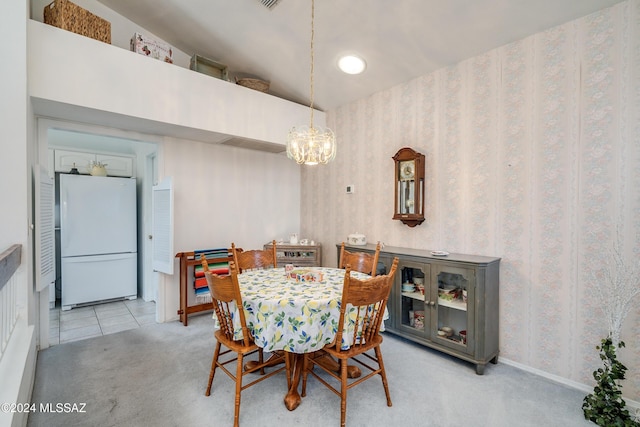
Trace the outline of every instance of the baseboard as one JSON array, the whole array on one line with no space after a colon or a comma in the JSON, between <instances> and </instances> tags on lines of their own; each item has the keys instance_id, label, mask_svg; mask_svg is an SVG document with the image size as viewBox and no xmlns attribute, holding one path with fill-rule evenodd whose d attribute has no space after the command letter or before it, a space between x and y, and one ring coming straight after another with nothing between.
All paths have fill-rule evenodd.
<instances>
[{"instance_id":1,"label":"baseboard","mask_svg":"<svg viewBox=\"0 0 640 427\"><path fill-rule=\"evenodd\" d=\"M30 403L34 380L37 355L36 345L35 326L27 324L26 314L21 314L12 334L5 351L0 360L0 378L2 378L2 386L0 390L0 403ZM28 412L10 412L0 411L0 426L26 426Z\"/></svg>"},{"instance_id":2,"label":"baseboard","mask_svg":"<svg viewBox=\"0 0 640 427\"><path fill-rule=\"evenodd\" d=\"M578 390L585 392L585 396L593 391L593 386L591 386L568 379L557 375L553 374L507 359L501 356L499 360L500 362L534 374ZM635 414L636 418L640 417L640 402L635 401L630 399L624 398L625 401L630 413Z\"/></svg>"}]
</instances>

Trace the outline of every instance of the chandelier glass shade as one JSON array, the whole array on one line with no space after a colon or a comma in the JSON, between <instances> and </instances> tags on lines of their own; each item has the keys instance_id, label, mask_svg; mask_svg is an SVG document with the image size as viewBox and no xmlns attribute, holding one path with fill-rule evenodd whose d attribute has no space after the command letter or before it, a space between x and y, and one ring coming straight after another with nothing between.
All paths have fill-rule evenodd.
<instances>
[{"instance_id":1,"label":"chandelier glass shade","mask_svg":"<svg viewBox=\"0 0 640 427\"><path fill-rule=\"evenodd\" d=\"M334 133L330 129L314 126L313 119L314 79L314 0L311 0L311 43L310 54L311 58L310 75L310 125L295 126L290 129L287 139L287 156L291 159L295 160L298 164L305 164L310 165L325 164L333 160L336 154L336 139Z\"/></svg>"},{"instance_id":2,"label":"chandelier glass shade","mask_svg":"<svg viewBox=\"0 0 640 427\"><path fill-rule=\"evenodd\" d=\"M294 126L289 132L287 142L287 156L300 164L314 165L319 164L326 164L335 158L336 152L336 142L334 133L330 129L314 126Z\"/></svg>"}]
</instances>

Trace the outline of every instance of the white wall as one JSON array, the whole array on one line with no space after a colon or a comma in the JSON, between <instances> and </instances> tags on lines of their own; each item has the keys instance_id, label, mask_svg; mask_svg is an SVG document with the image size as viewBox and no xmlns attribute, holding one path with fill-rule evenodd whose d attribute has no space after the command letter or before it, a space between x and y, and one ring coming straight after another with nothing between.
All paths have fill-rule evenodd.
<instances>
[{"instance_id":1,"label":"white wall","mask_svg":"<svg viewBox=\"0 0 640 427\"><path fill-rule=\"evenodd\" d=\"M26 49L27 39L26 24L28 8L26 1L14 1L3 5L0 21L0 39L10 42L0 44L0 55L4 60L0 72L0 121L2 132L0 140L0 192L2 199L0 206L0 253L14 244L22 244L22 263L16 273L20 311L20 316L5 353L0 361L0 402L24 402L29 400L35 366L35 343L34 325L36 318L29 319L34 303L30 270L31 265L30 258L32 245L29 239L29 178L31 171L27 166L29 127L27 100L27 64ZM0 415L0 425L19 425L26 421L24 414L13 414L2 411Z\"/></svg>"},{"instance_id":2,"label":"white wall","mask_svg":"<svg viewBox=\"0 0 640 427\"><path fill-rule=\"evenodd\" d=\"M27 175L31 172L27 170L27 68L26 45L26 3L17 1L11 4L1 15L0 35L13 42L0 44L0 50L3 58L10 58L0 69L0 86L2 95L0 99L0 118L2 125L2 137L0 141L2 152L0 159L0 186L3 199L1 206L0 225L2 231L0 235L0 252L17 243L27 246Z\"/></svg>"},{"instance_id":3,"label":"white wall","mask_svg":"<svg viewBox=\"0 0 640 427\"><path fill-rule=\"evenodd\" d=\"M405 83L328 113L328 124L338 135L339 150L335 162L323 168L303 168L302 231L325 244L325 264L336 265L335 245L355 230L365 234L369 242L380 240L389 245L502 257L500 282L500 357L560 378L592 386L592 372L602 364L595 348L608 333L601 302L594 294L593 273L602 267L616 234L616 227L621 225L628 262L636 262L640 254L640 70L640 0L631 0L584 18L544 32ZM393 219L393 155L404 145L426 154L426 222L412 229ZM640 299L636 299L621 336L627 347L619 351L620 360L630 369L622 387L625 397L640 401ZM355 184L356 194L345 194L347 184Z\"/></svg>"},{"instance_id":4,"label":"white wall","mask_svg":"<svg viewBox=\"0 0 640 427\"><path fill-rule=\"evenodd\" d=\"M300 167L283 155L201 143L168 139L163 145L161 160L162 175L173 177L174 190L175 252L192 251L197 249L218 248L229 248L232 242L245 249L260 249L273 239L284 238L300 229ZM179 301L178 264L176 260L174 277L167 277L166 294L168 319L175 319Z\"/></svg>"}]
</instances>

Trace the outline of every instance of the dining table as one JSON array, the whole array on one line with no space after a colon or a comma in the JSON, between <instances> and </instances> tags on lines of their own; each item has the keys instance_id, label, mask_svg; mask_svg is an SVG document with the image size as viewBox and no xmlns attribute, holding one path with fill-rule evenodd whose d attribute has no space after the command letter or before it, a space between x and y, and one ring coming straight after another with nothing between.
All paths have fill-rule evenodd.
<instances>
[{"instance_id":1,"label":"dining table","mask_svg":"<svg viewBox=\"0 0 640 427\"><path fill-rule=\"evenodd\" d=\"M290 387L284 400L287 409L294 410L301 402L298 386L302 372L305 354L316 352L334 341L337 333L344 280L346 270L326 267L312 267L285 272L285 268L258 269L241 272L238 278L247 325L253 336L255 343L265 351L270 352L284 351L289 353L292 369ZM342 348L351 347L352 334L346 333L343 337ZM351 271L352 278L367 279L369 275L355 271ZM242 329L236 324L234 339L242 339ZM353 366L352 376L358 376L358 368ZM339 369L336 361L334 368Z\"/></svg>"}]
</instances>

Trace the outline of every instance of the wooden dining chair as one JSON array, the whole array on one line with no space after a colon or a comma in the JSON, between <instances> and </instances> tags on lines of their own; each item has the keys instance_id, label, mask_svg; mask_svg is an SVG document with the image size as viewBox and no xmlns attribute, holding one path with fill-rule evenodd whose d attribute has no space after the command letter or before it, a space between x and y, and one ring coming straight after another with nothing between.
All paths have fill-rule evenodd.
<instances>
[{"instance_id":1,"label":"wooden dining chair","mask_svg":"<svg viewBox=\"0 0 640 427\"><path fill-rule=\"evenodd\" d=\"M334 342L320 350L321 355L315 354L305 355L305 366L303 370L302 397L306 395L306 385L308 373L312 375L336 394L341 397L341 426L345 426L346 418L347 390L359 384L376 375L380 375L386 396L388 407L392 406L380 345L383 341L380 330L398 262L398 257L395 257L389 274L362 280L351 277L349 267L346 268L337 334ZM367 374L349 382L347 366L348 361L355 361L363 368ZM338 374L320 361L323 355L332 356L339 361L340 369ZM317 366L340 383L339 389L330 383L312 369ZM342 340L345 333L349 334L353 344L347 349L341 349ZM367 352L371 350L375 351L373 355ZM372 362L376 363L377 367L372 366Z\"/></svg>"},{"instance_id":2,"label":"wooden dining chair","mask_svg":"<svg viewBox=\"0 0 640 427\"><path fill-rule=\"evenodd\" d=\"M247 327L237 275L237 269L233 260L229 264L229 275L220 276L205 270L205 276L207 280L219 326L215 332L216 344L211 366L208 383L205 395L210 396L215 372L219 368L235 381L235 399L234 426L239 426L239 421L241 394L243 390L264 380L286 369L288 379L290 370L289 361L285 353L275 354L265 363L262 349L254 343L251 333ZM243 385L244 377L257 371L265 372L263 368L282 363L284 360L285 364ZM243 337L240 341L234 339L235 327L232 320L235 316L239 317ZM246 357L258 353L258 362L243 366ZM236 361L235 374L225 366ZM229 354L230 358L220 358ZM222 350L222 346L226 347L226 350Z\"/></svg>"},{"instance_id":3,"label":"wooden dining chair","mask_svg":"<svg viewBox=\"0 0 640 427\"><path fill-rule=\"evenodd\" d=\"M244 270L277 267L276 244L276 240L273 240L271 249L265 250L252 250L244 251L236 247L234 242L231 247L234 260L241 274Z\"/></svg>"},{"instance_id":4,"label":"wooden dining chair","mask_svg":"<svg viewBox=\"0 0 640 427\"><path fill-rule=\"evenodd\" d=\"M376 249L374 254L362 252L350 252L345 249L345 243L342 242L339 260L339 268L344 269L348 265L350 265L352 270L358 271L372 276L373 278L376 274L377 267L381 246L380 242L377 243Z\"/></svg>"}]
</instances>

